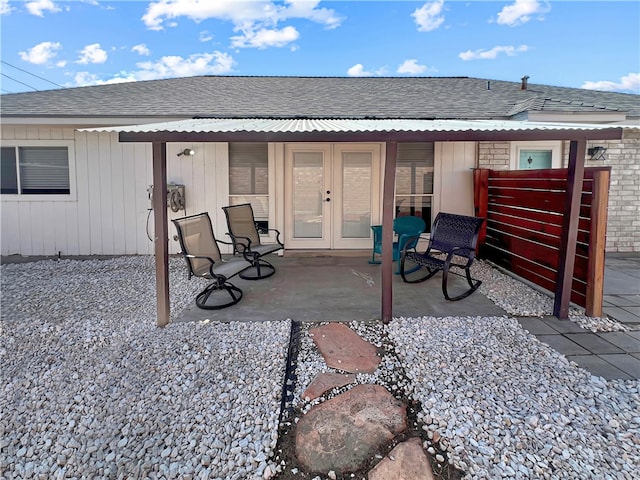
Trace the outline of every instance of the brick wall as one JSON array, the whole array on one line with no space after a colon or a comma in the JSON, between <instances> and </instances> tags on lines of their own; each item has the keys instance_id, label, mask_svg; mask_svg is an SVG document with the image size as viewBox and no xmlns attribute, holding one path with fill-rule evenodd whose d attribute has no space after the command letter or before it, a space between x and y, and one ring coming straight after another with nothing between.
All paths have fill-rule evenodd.
<instances>
[{"instance_id":1,"label":"brick wall","mask_svg":"<svg viewBox=\"0 0 640 480\"><path fill-rule=\"evenodd\" d=\"M603 146L608 149L602 161L592 161L586 158L585 166L611 166L611 180L609 198L607 237L606 252L640 252L640 128L625 128L622 140L596 141L587 143L587 149L593 146ZM510 147L508 142L480 142L478 146L478 168L488 168L502 170L509 168ZM568 163L569 141L563 143L562 153L563 157L562 162L565 167Z\"/></svg>"}]
</instances>

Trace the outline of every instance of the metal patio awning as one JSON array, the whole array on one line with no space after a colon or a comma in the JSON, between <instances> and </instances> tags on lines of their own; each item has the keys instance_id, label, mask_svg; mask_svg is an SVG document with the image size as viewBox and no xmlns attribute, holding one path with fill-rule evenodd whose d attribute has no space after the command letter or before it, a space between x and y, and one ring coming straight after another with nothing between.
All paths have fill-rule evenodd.
<instances>
[{"instance_id":1,"label":"metal patio awning","mask_svg":"<svg viewBox=\"0 0 640 480\"><path fill-rule=\"evenodd\" d=\"M557 140L570 141L565 217L561 242L559 268L554 301L554 316L567 319L576 244L581 185L583 181L587 140L622 139L623 127L606 125L530 122L502 120L366 119L253 118L198 118L152 124L80 129L85 132L103 132L118 133L120 142L151 142L153 146L153 184L158 190L166 185L166 142L385 142L386 150L383 190L383 238L381 319L386 323L392 319L392 242L393 202L398 142L500 141L522 141ZM157 195L154 200L157 312L157 324L164 327L170 320L168 263L168 219L163 196Z\"/></svg>"},{"instance_id":2,"label":"metal patio awning","mask_svg":"<svg viewBox=\"0 0 640 480\"><path fill-rule=\"evenodd\" d=\"M468 141L524 139L529 140L565 140L573 138L603 139L620 137L621 128L608 125L594 125L562 123L529 122L506 120L440 120L418 119L318 119L296 118L196 118L174 121L148 124L80 129L80 131L118 133L121 142L145 142L224 141L269 141L273 142L304 141Z\"/></svg>"}]
</instances>

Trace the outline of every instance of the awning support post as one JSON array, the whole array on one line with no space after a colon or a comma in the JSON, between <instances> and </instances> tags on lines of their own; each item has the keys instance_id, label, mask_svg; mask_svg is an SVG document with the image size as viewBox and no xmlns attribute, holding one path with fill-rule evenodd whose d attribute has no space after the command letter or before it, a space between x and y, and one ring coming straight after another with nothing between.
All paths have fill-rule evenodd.
<instances>
[{"instance_id":1,"label":"awning support post","mask_svg":"<svg viewBox=\"0 0 640 480\"><path fill-rule=\"evenodd\" d=\"M382 299L382 321L386 324L390 322L393 316L393 256L392 252L393 248L393 220L394 214L393 210L395 189L395 174L397 158L397 142L386 142L386 152L383 187L382 230L382 266L381 277Z\"/></svg>"},{"instance_id":2,"label":"awning support post","mask_svg":"<svg viewBox=\"0 0 640 480\"><path fill-rule=\"evenodd\" d=\"M586 139L570 141L568 172L566 190L565 205L559 254L559 260L554 300L553 315L560 319L567 319L568 315L575 260L576 247L581 196L584 177L584 172L586 148Z\"/></svg>"},{"instance_id":3,"label":"awning support post","mask_svg":"<svg viewBox=\"0 0 640 480\"><path fill-rule=\"evenodd\" d=\"M167 180L166 167L166 142L153 142L153 183L154 237L156 277L157 327L164 327L169 323L170 318L168 251L168 221L166 199Z\"/></svg>"}]
</instances>

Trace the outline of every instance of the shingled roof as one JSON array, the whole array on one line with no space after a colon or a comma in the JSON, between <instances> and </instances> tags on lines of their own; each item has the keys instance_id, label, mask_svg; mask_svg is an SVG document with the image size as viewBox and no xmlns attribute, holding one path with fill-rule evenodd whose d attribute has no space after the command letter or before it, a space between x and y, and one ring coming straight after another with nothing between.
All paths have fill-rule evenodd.
<instances>
[{"instance_id":1,"label":"shingled roof","mask_svg":"<svg viewBox=\"0 0 640 480\"><path fill-rule=\"evenodd\" d=\"M189 118L205 117L218 118L345 118L468 119L506 119L525 110L575 112L595 111L625 113L628 119L640 119L640 95L627 94L530 84L523 91L521 83L463 77L282 77L197 76L190 77L1 95L0 100L0 114L6 121L11 117L70 117L81 118L158 117Z\"/></svg>"}]
</instances>

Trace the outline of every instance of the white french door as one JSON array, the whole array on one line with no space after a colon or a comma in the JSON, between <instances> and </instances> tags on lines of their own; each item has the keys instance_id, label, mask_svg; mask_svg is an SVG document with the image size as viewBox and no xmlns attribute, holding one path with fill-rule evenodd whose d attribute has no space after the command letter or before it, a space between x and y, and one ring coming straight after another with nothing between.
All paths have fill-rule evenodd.
<instances>
[{"instance_id":1,"label":"white french door","mask_svg":"<svg viewBox=\"0 0 640 480\"><path fill-rule=\"evenodd\" d=\"M365 249L371 247L371 228L372 218L379 218L380 200L380 144L352 144L285 144L285 243L288 249Z\"/></svg>"}]
</instances>

